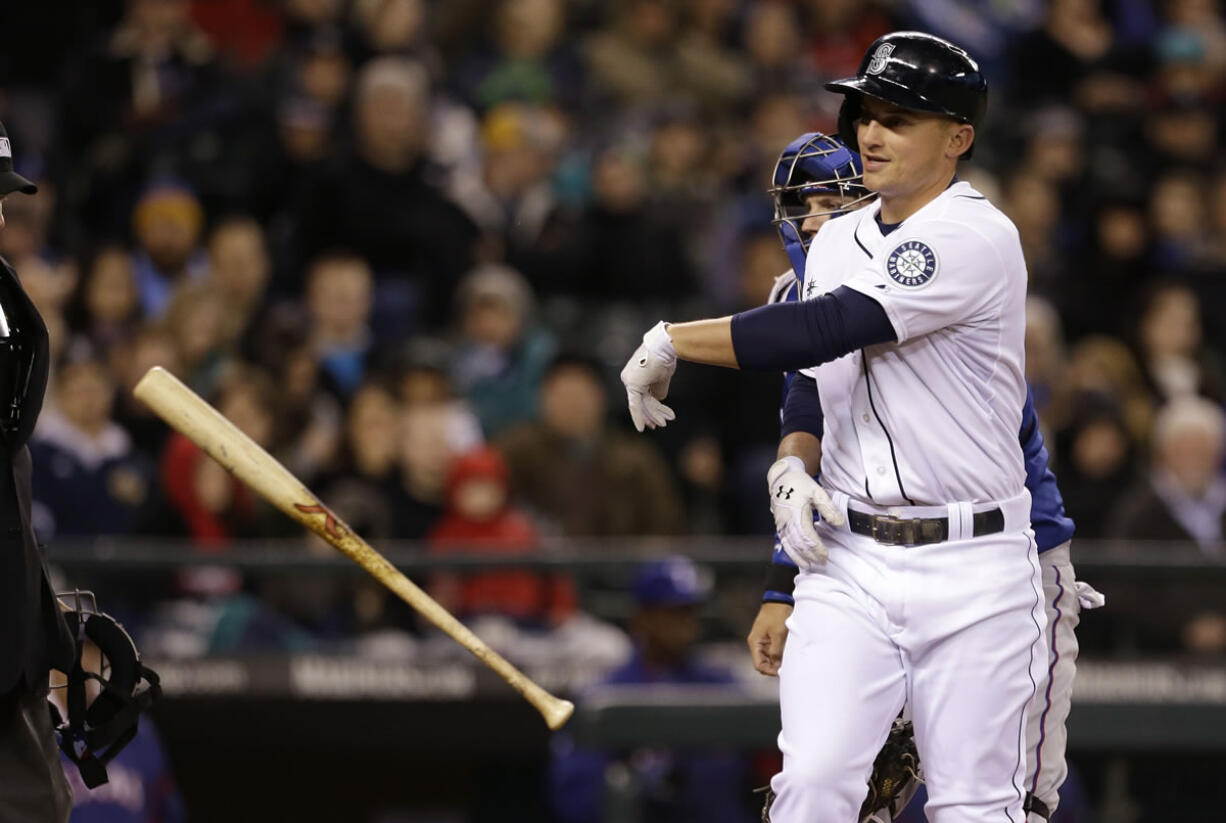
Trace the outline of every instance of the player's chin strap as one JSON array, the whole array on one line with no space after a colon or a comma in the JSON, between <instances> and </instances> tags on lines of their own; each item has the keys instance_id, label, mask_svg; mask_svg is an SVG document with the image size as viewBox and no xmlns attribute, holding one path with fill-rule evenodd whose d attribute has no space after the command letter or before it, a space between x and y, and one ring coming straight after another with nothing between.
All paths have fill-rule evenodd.
<instances>
[{"instance_id":1,"label":"player's chin strap","mask_svg":"<svg viewBox=\"0 0 1226 823\"><path fill-rule=\"evenodd\" d=\"M160 679L153 670L142 664L134 643L120 624L108 615L97 611L91 592L74 592L77 609L65 613L65 619L76 638L77 654L72 670L67 674L66 692L67 718L62 717L55 703L48 703L53 726L59 738L59 746L67 758L76 764L87 787L94 788L108 781L106 766L134 737L137 731L139 714L148 709L161 694ZM85 670L83 663L87 640L97 646L102 658L100 667L106 675ZM99 692L92 702L88 701L87 686L91 680L98 684ZM84 599L90 600L92 609L81 608Z\"/></svg>"}]
</instances>

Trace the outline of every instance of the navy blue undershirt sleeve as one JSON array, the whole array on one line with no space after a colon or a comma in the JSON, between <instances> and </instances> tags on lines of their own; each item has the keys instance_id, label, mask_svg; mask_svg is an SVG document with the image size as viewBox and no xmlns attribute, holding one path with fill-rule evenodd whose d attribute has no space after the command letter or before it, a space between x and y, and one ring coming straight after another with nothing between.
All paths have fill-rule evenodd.
<instances>
[{"instance_id":1,"label":"navy blue undershirt sleeve","mask_svg":"<svg viewBox=\"0 0 1226 823\"><path fill-rule=\"evenodd\" d=\"M1064 502L1055 476L1051 470L1049 457L1034 405L1033 395L1028 390L1023 412L1021 432L1019 438L1025 460L1026 478L1025 484L1032 497L1031 518L1037 548L1040 554L1071 539L1075 530L1074 523L1065 511Z\"/></svg>"},{"instance_id":2,"label":"navy blue undershirt sleeve","mask_svg":"<svg viewBox=\"0 0 1226 823\"><path fill-rule=\"evenodd\" d=\"M823 433L823 416L816 382L813 378L797 373L793 379L782 409L781 438L795 432L806 432L820 439Z\"/></svg>"},{"instance_id":3,"label":"navy blue undershirt sleeve","mask_svg":"<svg viewBox=\"0 0 1226 823\"><path fill-rule=\"evenodd\" d=\"M741 369L794 371L828 362L865 346L896 341L896 333L883 307L875 299L842 285L834 291L803 302L767 305L734 315L731 321L731 335L738 364Z\"/></svg>"}]
</instances>

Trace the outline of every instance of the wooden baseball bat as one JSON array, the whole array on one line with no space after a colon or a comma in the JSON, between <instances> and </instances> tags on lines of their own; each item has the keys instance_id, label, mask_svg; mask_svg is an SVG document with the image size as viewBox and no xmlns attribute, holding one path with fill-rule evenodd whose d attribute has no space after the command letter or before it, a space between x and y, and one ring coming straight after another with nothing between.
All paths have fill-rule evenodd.
<instances>
[{"instance_id":1,"label":"wooden baseball bat","mask_svg":"<svg viewBox=\"0 0 1226 823\"><path fill-rule=\"evenodd\" d=\"M200 447L203 451L286 514L306 526L359 565L508 682L542 714L551 730L560 728L573 714L574 704L548 693L485 643L356 534L273 457L167 370L154 366L140 380L133 392L165 421Z\"/></svg>"}]
</instances>

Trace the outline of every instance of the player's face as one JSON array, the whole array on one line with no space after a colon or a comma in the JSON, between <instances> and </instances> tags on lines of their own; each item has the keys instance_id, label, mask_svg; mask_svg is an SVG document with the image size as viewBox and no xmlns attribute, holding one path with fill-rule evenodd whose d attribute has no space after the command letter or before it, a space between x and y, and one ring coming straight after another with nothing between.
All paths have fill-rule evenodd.
<instances>
[{"instance_id":1,"label":"player's face","mask_svg":"<svg viewBox=\"0 0 1226 823\"><path fill-rule=\"evenodd\" d=\"M805 202L809 216L801 223L801 231L813 235L836 213L844 208L844 199L842 195L831 193L817 193L804 196ZM820 212L831 212L824 214Z\"/></svg>"},{"instance_id":2,"label":"player's face","mask_svg":"<svg viewBox=\"0 0 1226 823\"><path fill-rule=\"evenodd\" d=\"M946 117L902 108L864 95L861 106L861 114L857 122L857 137L863 163L865 187L886 197L902 197L934 184L938 178L948 174L948 155L951 132L964 126Z\"/></svg>"}]
</instances>

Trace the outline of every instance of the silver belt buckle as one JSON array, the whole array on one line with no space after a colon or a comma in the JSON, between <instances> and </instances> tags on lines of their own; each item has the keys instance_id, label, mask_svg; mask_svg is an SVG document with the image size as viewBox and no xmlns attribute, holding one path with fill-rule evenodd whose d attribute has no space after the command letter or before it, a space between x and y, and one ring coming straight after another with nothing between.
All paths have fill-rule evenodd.
<instances>
[{"instance_id":1,"label":"silver belt buckle","mask_svg":"<svg viewBox=\"0 0 1226 823\"><path fill-rule=\"evenodd\" d=\"M917 539L921 529L921 518L901 518L885 515L875 515L872 519L872 536L875 541L883 545L911 545L917 543ZM890 528L884 529L878 529L883 526Z\"/></svg>"}]
</instances>

